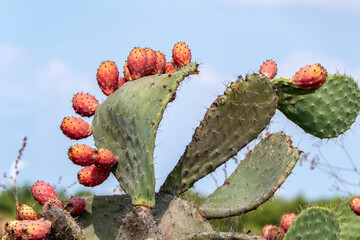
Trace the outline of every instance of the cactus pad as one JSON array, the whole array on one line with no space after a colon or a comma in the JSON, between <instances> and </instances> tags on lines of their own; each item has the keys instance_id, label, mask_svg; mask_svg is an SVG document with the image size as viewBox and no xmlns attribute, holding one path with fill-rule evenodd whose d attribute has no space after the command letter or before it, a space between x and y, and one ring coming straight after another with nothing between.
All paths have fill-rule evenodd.
<instances>
[{"instance_id":1,"label":"cactus pad","mask_svg":"<svg viewBox=\"0 0 360 240\"><path fill-rule=\"evenodd\" d=\"M305 90L297 93L296 91L284 91L285 88L280 85L281 81L276 80L273 82L279 96L279 104L278 108L291 120L302 128L306 132L320 138L332 138L337 137L349 129L359 113L360 109L360 97L358 85L356 83L351 77L338 74L328 75L325 83L319 88L315 90L311 90L308 94L304 93Z\"/></svg>"},{"instance_id":2,"label":"cactus pad","mask_svg":"<svg viewBox=\"0 0 360 240\"><path fill-rule=\"evenodd\" d=\"M197 63L191 63L171 75L154 75L142 78L136 81L132 81L128 82L107 98L96 110L93 122L93 132L96 148L107 148L118 157L119 161L117 165L113 168L113 173L118 180L122 189L131 196L133 204L153 208L155 201L155 184L153 155L155 144L155 138L158 126L162 118L166 106L181 81L187 76L193 73L197 70Z\"/></svg>"},{"instance_id":3,"label":"cactus pad","mask_svg":"<svg viewBox=\"0 0 360 240\"><path fill-rule=\"evenodd\" d=\"M185 152L176 166L167 178L160 191L169 193L179 195L189 189L197 181L213 171L219 166L235 155L245 146L251 141L256 138L261 131L268 125L271 118L274 114L277 106L277 97L273 88L268 79L255 74L253 75L248 75L244 81L241 77L225 90L224 95L219 96L212 104L197 128L190 143L186 148Z\"/></svg>"},{"instance_id":4,"label":"cactus pad","mask_svg":"<svg viewBox=\"0 0 360 240\"><path fill-rule=\"evenodd\" d=\"M285 235L284 240L292 240L296 239L307 240L338 240L340 235L340 229L338 219L333 211L329 209L321 207L311 207L304 211L299 215L297 216Z\"/></svg>"},{"instance_id":5,"label":"cactus pad","mask_svg":"<svg viewBox=\"0 0 360 240\"><path fill-rule=\"evenodd\" d=\"M283 133L276 133L269 136L258 144L239 165L232 175L226 180L224 184L208 197L200 206L200 213L206 218L220 218L242 214L255 209L261 204L270 198L286 179L291 172L299 158L300 151L292 146L290 138Z\"/></svg>"},{"instance_id":6,"label":"cactus pad","mask_svg":"<svg viewBox=\"0 0 360 240\"><path fill-rule=\"evenodd\" d=\"M341 232L340 237L343 240L360 240L360 235L359 231L360 227L360 216L358 216L351 210L349 205L352 199L352 198L345 201L344 202L341 206L339 212L339 219Z\"/></svg>"}]
</instances>

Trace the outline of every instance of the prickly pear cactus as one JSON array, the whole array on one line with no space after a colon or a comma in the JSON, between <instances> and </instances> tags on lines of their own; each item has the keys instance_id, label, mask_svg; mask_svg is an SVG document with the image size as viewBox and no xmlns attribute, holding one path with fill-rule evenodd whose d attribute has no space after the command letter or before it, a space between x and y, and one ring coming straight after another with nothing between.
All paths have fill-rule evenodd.
<instances>
[{"instance_id":1,"label":"prickly pear cactus","mask_svg":"<svg viewBox=\"0 0 360 240\"><path fill-rule=\"evenodd\" d=\"M101 89L109 97L100 105L95 98L88 94L78 94L73 101L74 110L83 116L90 117L95 112L91 127L83 123L82 119L71 117L65 118L61 126L63 133L74 140L93 134L97 150L80 145L76 147L80 152L69 151L69 158L74 164L85 166L78 174L78 181L85 186L98 186L109 176L111 171L119 182L126 195L116 196L92 196L85 199L86 210L77 218L79 228L73 227L70 234L92 240L115 239L137 240L154 239L261 239L260 237L239 233L222 233L214 230L208 220L243 214L256 208L271 197L291 172L300 156L301 151L293 147L290 138L283 133L274 133L261 140L220 188L213 193L199 206L182 199L181 195L193 186L195 182L207 175L234 156L249 143L255 139L268 125L277 108L307 132L321 138L335 137L349 129L359 112L360 106L360 99L358 86L351 78L337 74L328 76L325 69L316 64L305 67L291 79L279 78L273 79L278 71L275 61L266 61L260 69L260 74L248 75L244 78L240 77L226 88L224 94L220 96L211 104L180 159L157 194L155 192L154 162L153 157L157 130L167 104L176 98L176 89L187 76L199 73L197 64L191 62L191 49L183 42L174 45L173 54L174 60L166 63L164 55L157 51L133 48L123 68L126 82L119 76L117 67L114 62L106 61L99 66L97 80ZM325 209L309 209L300 216L297 221L289 230L284 238L289 239L305 236L318 237L312 233L299 233L306 220L310 218L314 222L312 230L323 221L327 221L321 233L329 239L338 236L340 229L338 221L334 213ZM97 157L100 148L109 155L103 158ZM315 76L307 72L308 68L314 69ZM166 65L171 65L171 71L166 69ZM86 160L76 158L86 155Z\"/></svg>"}]
</instances>

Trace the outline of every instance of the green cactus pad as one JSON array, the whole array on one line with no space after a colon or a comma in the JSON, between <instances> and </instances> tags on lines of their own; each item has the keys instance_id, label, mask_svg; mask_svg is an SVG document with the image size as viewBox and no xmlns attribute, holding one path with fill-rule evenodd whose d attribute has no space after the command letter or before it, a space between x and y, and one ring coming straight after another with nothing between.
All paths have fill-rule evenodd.
<instances>
[{"instance_id":1,"label":"green cactus pad","mask_svg":"<svg viewBox=\"0 0 360 240\"><path fill-rule=\"evenodd\" d=\"M351 77L338 74L328 76L325 83L315 91L313 90L307 95L305 90L299 91L286 91L285 87L281 85L281 81L274 80L274 86L276 89L279 96L279 104L278 108L291 120L299 126L306 132L320 138L332 138L337 137L349 129L358 116L360 109L360 97L358 85Z\"/></svg>"},{"instance_id":2,"label":"green cactus pad","mask_svg":"<svg viewBox=\"0 0 360 240\"><path fill-rule=\"evenodd\" d=\"M199 126L196 130L189 145L186 148L185 152L178 163L167 178L160 191L177 195L181 194L190 188L197 181L213 171L222 164L238 153L241 149L258 136L261 131L268 125L271 118L275 113L277 105L277 97L273 88L268 79L255 74L253 75L248 75L244 81L241 77L224 91L224 95L219 96L209 108Z\"/></svg>"},{"instance_id":3,"label":"green cactus pad","mask_svg":"<svg viewBox=\"0 0 360 240\"><path fill-rule=\"evenodd\" d=\"M320 207L312 207L304 210L301 214L297 216L285 235L284 240L292 240L296 239L307 240L338 240L340 236L340 228L337 216L332 210L326 208Z\"/></svg>"},{"instance_id":4,"label":"green cactus pad","mask_svg":"<svg viewBox=\"0 0 360 240\"><path fill-rule=\"evenodd\" d=\"M360 226L360 216L357 215L351 210L349 205L352 199L352 198L345 201L344 202L341 206L339 212L339 219L341 232L340 236L341 240L360 240L360 230L359 232Z\"/></svg>"},{"instance_id":5,"label":"green cactus pad","mask_svg":"<svg viewBox=\"0 0 360 240\"><path fill-rule=\"evenodd\" d=\"M203 217L211 219L216 218L222 218L230 216L240 215L244 213L255 209L261 204L270 198L282 184L295 166L301 152L292 146L290 138L283 133L275 133L262 140L247 156L239 165L232 175L226 180L224 184L208 197L200 206L200 211Z\"/></svg>"},{"instance_id":6,"label":"green cactus pad","mask_svg":"<svg viewBox=\"0 0 360 240\"><path fill-rule=\"evenodd\" d=\"M158 126L162 118L165 108L179 84L187 76L195 72L198 65L195 63L191 63L170 76L166 74L149 76L133 81L128 82L107 98L96 110L92 125L96 148L105 148L111 151L118 157L119 161L117 165L113 168L113 173L119 182L121 187L132 199L134 205L146 206L152 208L155 202L155 184L153 155L155 144L155 138Z\"/></svg>"}]
</instances>

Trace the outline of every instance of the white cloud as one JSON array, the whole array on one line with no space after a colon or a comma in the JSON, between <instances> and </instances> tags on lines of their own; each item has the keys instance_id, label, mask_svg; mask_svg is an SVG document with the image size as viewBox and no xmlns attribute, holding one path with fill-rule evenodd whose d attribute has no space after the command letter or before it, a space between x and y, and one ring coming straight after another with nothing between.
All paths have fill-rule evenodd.
<instances>
[{"instance_id":1,"label":"white cloud","mask_svg":"<svg viewBox=\"0 0 360 240\"><path fill-rule=\"evenodd\" d=\"M351 12L359 12L360 8L360 1L356 0L319 0L315 1L311 0L250 0L252 1L244 0L218 0L219 2L227 4L232 6L245 7L243 6L250 7L264 8L273 7L296 8L314 9L325 10L335 10L339 11L339 10Z\"/></svg>"}]
</instances>

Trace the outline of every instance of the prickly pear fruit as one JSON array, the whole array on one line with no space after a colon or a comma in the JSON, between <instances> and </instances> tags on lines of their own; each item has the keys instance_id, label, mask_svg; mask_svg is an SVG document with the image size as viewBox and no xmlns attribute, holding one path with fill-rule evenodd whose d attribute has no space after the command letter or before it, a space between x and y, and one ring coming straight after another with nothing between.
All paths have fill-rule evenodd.
<instances>
[{"instance_id":1,"label":"prickly pear fruit","mask_svg":"<svg viewBox=\"0 0 360 240\"><path fill-rule=\"evenodd\" d=\"M45 239L49 234L51 230L51 222L42 218L38 220L27 220L19 221L15 226L13 229L12 234L16 239L23 239L34 240Z\"/></svg>"},{"instance_id":2,"label":"prickly pear fruit","mask_svg":"<svg viewBox=\"0 0 360 240\"><path fill-rule=\"evenodd\" d=\"M105 61L100 64L100 65L97 71L97 80L100 88L104 94L108 96L109 95L113 93L118 87L117 88L118 83L119 73L118 69L115 63L111 61Z\"/></svg>"},{"instance_id":3,"label":"prickly pear fruit","mask_svg":"<svg viewBox=\"0 0 360 240\"><path fill-rule=\"evenodd\" d=\"M127 60L124 65L123 70L124 77L126 81L132 81L133 79L131 76L131 75L129 70Z\"/></svg>"},{"instance_id":4,"label":"prickly pear fruit","mask_svg":"<svg viewBox=\"0 0 360 240\"><path fill-rule=\"evenodd\" d=\"M262 232L263 236L265 240L279 240L283 239L285 233L283 229L274 225L267 225L263 227Z\"/></svg>"},{"instance_id":5,"label":"prickly pear fruit","mask_svg":"<svg viewBox=\"0 0 360 240\"><path fill-rule=\"evenodd\" d=\"M127 66L130 72L132 79L135 80L140 78L144 76L147 68L147 54L145 50L141 48L135 47L130 53L127 59Z\"/></svg>"},{"instance_id":6,"label":"prickly pear fruit","mask_svg":"<svg viewBox=\"0 0 360 240\"><path fill-rule=\"evenodd\" d=\"M175 44L172 51L172 56L174 61L177 66L181 67L185 66L189 63L191 62L191 52L188 46L183 42L179 42Z\"/></svg>"},{"instance_id":7,"label":"prickly pear fruit","mask_svg":"<svg viewBox=\"0 0 360 240\"><path fill-rule=\"evenodd\" d=\"M39 204L43 205L50 199L58 199L57 193L55 191L53 187L49 184L45 182L41 181L37 181L32 187L32 194L34 198Z\"/></svg>"},{"instance_id":8,"label":"prickly pear fruit","mask_svg":"<svg viewBox=\"0 0 360 240\"><path fill-rule=\"evenodd\" d=\"M156 64L156 52L153 50L149 48L145 48L145 51L147 55L147 63L145 72L145 76L155 74Z\"/></svg>"},{"instance_id":9,"label":"prickly pear fruit","mask_svg":"<svg viewBox=\"0 0 360 240\"><path fill-rule=\"evenodd\" d=\"M360 216L360 198L358 197L354 197L350 203L350 207L351 209L355 214Z\"/></svg>"},{"instance_id":10,"label":"prickly pear fruit","mask_svg":"<svg viewBox=\"0 0 360 240\"><path fill-rule=\"evenodd\" d=\"M259 72L261 74L265 75L267 78L272 79L276 76L277 72L277 64L272 60L266 60L261 66Z\"/></svg>"},{"instance_id":11,"label":"prickly pear fruit","mask_svg":"<svg viewBox=\"0 0 360 240\"><path fill-rule=\"evenodd\" d=\"M167 63L166 62L166 66L165 73L167 74L171 74L175 72L175 64L173 60L171 61Z\"/></svg>"},{"instance_id":12,"label":"prickly pear fruit","mask_svg":"<svg viewBox=\"0 0 360 240\"><path fill-rule=\"evenodd\" d=\"M64 134L65 135L71 139L77 140L82 139L88 137L92 134L92 128L88 123L81 119L76 117L67 117L63 119L63 120L60 127Z\"/></svg>"},{"instance_id":13,"label":"prickly pear fruit","mask_svg":"<svg viewBox=\"0 0 360 240\"><path fill-rule=\"evenodd\" d=\"M4 226L6 232L9 234L11 234L12 230L19 221L20 220L11 220L9 221L5 224L5 228Z\"/></svg>"},{"instance_id":14,"label":"prickly pear fruit","mask_svg":"<svg viewBox=\"0 0 360 240\"><path fill-rule=\"evenodd\" d=\"M93 164L92 154L96 150L92 148L91 147L84 144L76 144L78 145L71 146L68 151L68 156L69 158L74 164L82 166L88 166Z\"/></svg>"},{"instance_id":15,"label":"prickly pear fruit","mask_svg":"<svg viewBox=\"0 0 360 240\"><path fill-rule=\"evenodd\" d=\"M64 206L62 202L58 199L48 199L50 200L46 201L44 205L43 204L42 212L45 212L49 210L53 207L56 206L60 208L64 208Z\"/></svg>"},{"instance_id":16,"label":"prickly pear fruit","mask_svg":"<svg viewBox=\"0 0 360 240\"><path fill-rule=\"evenodd\" d=\"M110 171L109 169L105 169L97 168L96 166L92 165L93 166L88 166L84 168L78 172L78 179L79 183L85 186L89 187L93 187L99 185L105 181L109 176L110 175Z\"/></svg>"},{"instance_id":17,"label":"prickly pear fruit","mask_svg":"<svg viewBox=\"0 0 360 240\"><path fill-rule=\"evenodd\" d=\"M166 62L165 55L159 51L156 51L156 70L155 68L156 73L161 74L165 72L166 66Z\"/></svg>"},{"instance_id":18,"label":"prickly pear fruit","mask_svg":"<svg viewBox=\"0 0 360 240\"><path fill-rule=\"evenodd\" d=\"M291 80L294 84L301 88L306 89L317 88L323 85L328 75L326 69L319 64L311 64L313 65L308 65L302 68L297 72L296 73Z\"/></svg>"},{"instance_id":19,"label":"prickly pear fruit","mask_svg":"<svg viewBox=\"0 0 360 240\"><path fill-rule=\"evenodd\" d=\"M83 198L79 197L71 197L67 203L65 209L72 215L78 215L82 213L84 211L85 207L85 200Z\"/></svg>"},{"instance_id":20,"label":"prickly pear fruit","mask_svg":"<svg viewBox=\"0 0 360 240\"><path fill-rule=\"evenodd\" d=\"M285 213L287 214L283 214L280 221L280 227L284 230L285 234L296 217L297 215L294 213Z\"/></svg>"},{"instance_id":21,"label":"prickly pear fruit","mask_svg":"<svg viewBox=\"0 0 360 240\"><path fill-rule=\"evenodd\" d=\"M84 117L90 117L94 115L96 109L99 105L99 104L96 98L93 96L87 93L78 93L76 94L75 94L72 100L73 108L77 114L78 114Z\"/></svg>"},{"instance_id":22,"label":"prickly pear fruit","mask_svg":"<svg viewBox=\"0 0 360 240\"><path fill-rule=\"evenodd\" d=\"M94 164L96 167L104 169L110 169L118 162L118 158L110 151L104 148L100 148L93 152L92 157Z\"/></svg>"},{"instance_id":23,"label":"prickly pear fruit","mask_svg":"<svg viewBox=\"0 0 360 240\"><path fill-rule=\"evenodd\" d=\"M118 83L118 88L119 88L124 85L126 81L125 80L124 78L120 77L119 76Z\"/></svg>"},{"instance_id":24,"label":"prickly pear fruit","mask_svg":"<svg viewBox=\"0 0 360 240\"><path fill-rule=\"evenodd\" d=\"M19 220L34 220L38 219L37 214L32 207L31 207L26 204L19 204L16 208L16 219Z\"/></svg>"}]
</instances>

